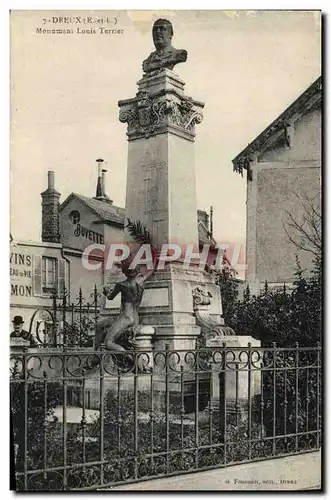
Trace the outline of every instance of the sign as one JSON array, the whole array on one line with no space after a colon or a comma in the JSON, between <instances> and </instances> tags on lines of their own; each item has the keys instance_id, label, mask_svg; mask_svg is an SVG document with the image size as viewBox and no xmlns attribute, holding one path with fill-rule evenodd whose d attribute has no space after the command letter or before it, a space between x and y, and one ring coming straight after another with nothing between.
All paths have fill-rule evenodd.
<instances>
[{"instance_id":1,"label":"sign","mask_svg":"<svg viewBox=\"0 0 331 500\"><path fill-rule=\"evenodd\" d=\"M11 288L11 295L15 296L28 297L32 297L32 280L33 276L32 271L32 256L27 254L21 253L14 253L14 252L10 254L10 266Z\"/></svg>"},{"instance_id":2,"label":"sign","mask_svg":"<svg viewBox=\"0 0 331 500\"><path fill-rule=\"evenodd\" d=\"M104 239L103 235L87 228L78 223L77 223L74 231L74 235L77 237L83 237L95 243L102 244L104 243Z\"/></svg>"}]
</instances>

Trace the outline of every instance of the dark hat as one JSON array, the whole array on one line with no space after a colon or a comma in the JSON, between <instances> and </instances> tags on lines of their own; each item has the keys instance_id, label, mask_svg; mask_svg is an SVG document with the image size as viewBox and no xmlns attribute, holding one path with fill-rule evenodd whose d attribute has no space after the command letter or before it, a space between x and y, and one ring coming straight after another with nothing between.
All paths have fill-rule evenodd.
<instances>
[{"instance_id":1,"label":"dark hat","mask_svg":"<svg viewBox=\"0 0 331 500\"><path fill-rule=\"evenodd\" d=\"M14 326L15 325L19 325L24 323L24 321L22 317L23 316L15 316L13 319Z\"/></svg>"},{"instance_id":2,"label":"dark hat","mask_svg":"<svg viewBox=\"0 0 331 500\"><path fill-rule=\"evenodd\" d=\"M122 271L125 275L125 276L130 277L134 277L138 275L139 273L138 269L137 268L133 269L131 269L128 267L123 266Z\"/></svg>"}]
</instances>

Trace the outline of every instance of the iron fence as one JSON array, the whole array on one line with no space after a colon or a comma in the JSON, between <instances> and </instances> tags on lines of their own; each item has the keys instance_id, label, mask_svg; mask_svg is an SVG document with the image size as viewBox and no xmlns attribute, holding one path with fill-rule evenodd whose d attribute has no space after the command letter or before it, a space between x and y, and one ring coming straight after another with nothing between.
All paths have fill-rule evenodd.
<instances>
[{"instance_id":1,"label":"iron fence","mask_svg":"<svg viewBox=\"0 0 331 500\"><path fill-rule=\"evenodd\" d=\"M89 347L93 347L94 327L99 317L101 302L101 295L95 286L87 301L83 296L81 288L75 300L71 298L67 290L63 290L61 294L54 294L52 297L52 306L49 308L40 308L36 310L30 321L30 333L32 333L40 347L59 347L64 346Z\"/></svg>"},{"instance_id":2,"label":"iron fence","mask_svg":"<svg viewBox=\"0 0 331 500\"><path fill-rule=\"evenodd\" d=\"M25 491L78 490L95 490L157 477L174 475L306 452L319 449L321 437L321 347L258 348L249 345L245 348L232 348L222 345L217 348L204 348L188 351L175 351L168 349L150 352L127 352L123 354L87 349L43 349L33 352L27 348L11 354L11 402L15 456L16 489Z\"/></svg>"}]
</instances>

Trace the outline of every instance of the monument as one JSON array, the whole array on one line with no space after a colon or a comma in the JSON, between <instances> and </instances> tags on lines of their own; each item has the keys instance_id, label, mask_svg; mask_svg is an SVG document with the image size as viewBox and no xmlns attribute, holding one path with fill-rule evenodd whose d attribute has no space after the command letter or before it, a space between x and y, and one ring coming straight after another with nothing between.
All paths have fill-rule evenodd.
<instances>
[{"instance_id":1,"label":"monument","mask_svg":"<svg viewBox=\"0 0 331 500\"><path fill-rule=\"evenodd\" d=\"M128 154L127 165L126 218L142 221L150 232L153 245L158 249L164 244L179 244L183 252L175 261L167 263L163 269L158 269L145 286L145 294L139 311L141 323L155 328L154 349L163 349L168 342L170 349L190 349L196 347L196 341L201 331L194 316L192 290L198 286L211 294L210 314L214 317L218 324L224 323L221 317L222 311L219 287L215 285L212 276L197 265L183 266L183 257L187 249L191 252L198 252L197 208L196 199L194 156L195 126L203 121L203 103L185 95L184 89L185 83L173 70L176 64L185 62L187 58L187 51L175 49L171 44L174 31L169 20L159 19L154 24L152 33L155 49L143 63L144 76L138 82L138 91L135 97L119 101L119 121L127 124Z\"/></svg>"}]
</instances>

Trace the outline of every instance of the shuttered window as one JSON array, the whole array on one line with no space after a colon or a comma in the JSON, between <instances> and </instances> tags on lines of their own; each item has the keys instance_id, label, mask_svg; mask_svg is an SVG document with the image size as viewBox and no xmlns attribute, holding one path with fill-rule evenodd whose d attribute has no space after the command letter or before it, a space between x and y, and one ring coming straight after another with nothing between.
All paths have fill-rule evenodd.
<instances>
[{"instance_id":1,"label":"shuttered window","mask_svg":"<svg viewBox=\"0 0 331 500\"><path fill-rule=\"evenodd\" d=\"M35 296L49 296L55 293L62 294L63 290L68 288L67 277L67 262L63 259L59 259L43 256L34 256L34 286L33 288Z\"/></svg>"},{"instance_id":2,"label":"shuttered window","mask_svg":"<svg viewBox=\"0 0 331 500\"><path fill-rule=\"evenodd\" d=\"M41 278L42 270L41 272L42 264L42 258L39 256L34 256L33 262L34 266L34 274L33 287L34 295L37 296L41 296L42 294L42 276Z\"/></svg>"},{"instance_id":3,"label":"shuttered window","mask_svg":"<svg viewBox=\"0 0 331 500\"><path fill-rule=\"evenodd\" d=\"M42 290L43 294L48 295L52 294L56 292L57 286L57 259L53 258L46 257L42 257Z\"/></svg>"}]
</instances>

